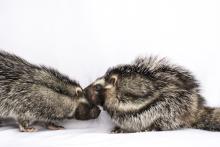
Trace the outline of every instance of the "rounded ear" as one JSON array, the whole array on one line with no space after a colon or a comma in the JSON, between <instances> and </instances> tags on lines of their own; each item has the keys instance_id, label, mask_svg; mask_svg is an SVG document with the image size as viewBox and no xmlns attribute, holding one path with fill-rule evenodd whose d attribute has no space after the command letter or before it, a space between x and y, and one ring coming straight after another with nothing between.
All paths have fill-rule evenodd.
<instances>
[{"instance_id":1,"label":"rounded ear","mask_svg":"<svg viewBox=\"0 0 220 147\"><path fill-rule=\"evenodd\" d=\"M83 93L81 88L80 87L76 87L75 91L76 95L77 96L83 95L81 94Z\"/></svg>"},{"instance_id":2,"label":"rounded ear","mask_svg":"<svg viewBox=\"0 0 220 147\"><path fill-rule=\"evenodd\" d=\"M114 87L116 85L118 78L118 76L116 75L112 75L110 79L110 85L111 83Z\"/></svg>"}]
</instances>

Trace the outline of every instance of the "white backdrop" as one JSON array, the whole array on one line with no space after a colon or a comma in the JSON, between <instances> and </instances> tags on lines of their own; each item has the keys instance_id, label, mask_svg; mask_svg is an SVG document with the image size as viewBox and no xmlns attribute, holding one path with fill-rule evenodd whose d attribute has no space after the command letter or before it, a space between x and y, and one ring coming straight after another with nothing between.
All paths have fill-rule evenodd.
<instances>
[{"instance_id":1,"label":"white backdrop","mask_svg":"<svg viewBox=\"0 0 220 147\"><path fill-rule=\"evenodd\" d=\"M136 57L140 55L158 55L162 57L166 56L174 63L182 65L191 70L201 83L203 95L206 97L208 105L216 106L220 106L220 93L219 89L220 77L220 4L220 0L113 0L0 0L0 48L18 55L35 64L42 64L53 67L79 81L83 87L87 85L105 72L108 67L122 63L129 63ZM215 146L220 145L219 137L220 133L216 133L194 130L190 130L167 132L140 133L135 134L117 135L107 134L112 126L111 122L104 112L99 119L86 122L75 121L71 121L64 123L67 130L54 132L44 131L38 133L32 134L19 133L16 127L6 126L0 128L0 145L7 146L19 145L46 146L78 146L76 145L91 146L133 145L142 144L146 145L195 146L199 141L204 146L210 145Z\"/></svg>"}]
</instances>

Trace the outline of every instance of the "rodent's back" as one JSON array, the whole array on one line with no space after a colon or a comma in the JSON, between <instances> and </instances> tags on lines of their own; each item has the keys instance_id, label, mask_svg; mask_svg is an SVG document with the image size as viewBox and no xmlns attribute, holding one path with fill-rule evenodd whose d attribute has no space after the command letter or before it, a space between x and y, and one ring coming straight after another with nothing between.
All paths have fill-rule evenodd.
<instances>
[{"instance_id":1,"label":"rodent's back","mask_svg":"<svg viewBox=\"0 0 220 147\"><path fill-rule=\"evenodd\" d=\"M140 68L144 68L142 69L149 72L147 74L153 75L151 76L156 79L154 81L164 82L157 86L162 86L168 84L172 84L181 89L187 90L189 91L194 90L199 91L199 83L191 73L191 72L180 66L175 65L170 63L169 62L166 58L150 57L144 57L140 58L137 58L134 63L134 65L139 67Z\"/></svg>"},{"instance_id":2,"label":"rodent's back","mask_svg":"<svg viewBox=\"0 0 220 147\"><path fill-rule=\"evenodd\" d=\"M11 54L7 53L3 51L0 51L0 85L4 87L4 86L9 85L14 82L21 81L22 79L22 82L26 82L27 79L30 82L33 78L33 74L35 69L38 69L38 67L31 64L24 60L23 59Z\"/></svg>"}]
</instances>

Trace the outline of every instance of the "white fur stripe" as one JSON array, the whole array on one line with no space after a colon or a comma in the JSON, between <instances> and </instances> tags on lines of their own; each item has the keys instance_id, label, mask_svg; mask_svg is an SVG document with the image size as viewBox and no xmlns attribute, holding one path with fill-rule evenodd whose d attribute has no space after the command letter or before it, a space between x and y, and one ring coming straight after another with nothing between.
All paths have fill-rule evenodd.
<instances>
[{"instance_id":1,"label":"white fur stripe","mask_svg":"<svg viewBox=\"0 0 220 147\"><path fill-rule=\"evenodd\" d=\"M105 85L105 79L103 78L96 80L93 85L98 85L96 84Z\"/></svg>"}]
</instances>

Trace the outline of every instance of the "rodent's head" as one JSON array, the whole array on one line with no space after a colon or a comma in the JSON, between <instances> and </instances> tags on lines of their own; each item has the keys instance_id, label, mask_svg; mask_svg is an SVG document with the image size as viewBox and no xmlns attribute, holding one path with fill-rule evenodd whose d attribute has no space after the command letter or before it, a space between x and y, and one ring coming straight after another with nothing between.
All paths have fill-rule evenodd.
<instances>
[{"instance_id":1,"label":"rodent's head","mask_svg":"<svg viewBox=\"0 0 220 147\"><path fill-rule=\"evenodd\" d=\"M85 97L84 91L83 91L81 87L80 88L79 86L75 88L75 91L74 98L73 98L75 102L76 106L74 113L75 114L70 114L69 118L74 118L79 120L83 120L94 119L98 117L101 111L97 106L93 104L88 102L88 101Z\"/></svg>"},{"instance_id":2,"label":"rodent's head","mask_svg":"<svg viewBox=\"0 0 220 147\"><path fill-rule=\"evenodd\" d=\"M141 103L145 100L142 98L144 98L148 97L152 95L154 90L154 86L152 83L153 78L151 74L149 73L148 73L147 69L140 67L130 64L132 65L120 65L113 68L110 68L103 77L99 78L87 87L84 89L86 98L92 103L94 104L103 106L104 109L109 108L114 109L118 107L124 107L125 104L130 105L128 104L132 104L128 107L126 105L126 108L130 109L131 105L135 103Z\"/></svg>"}]
</instances>

